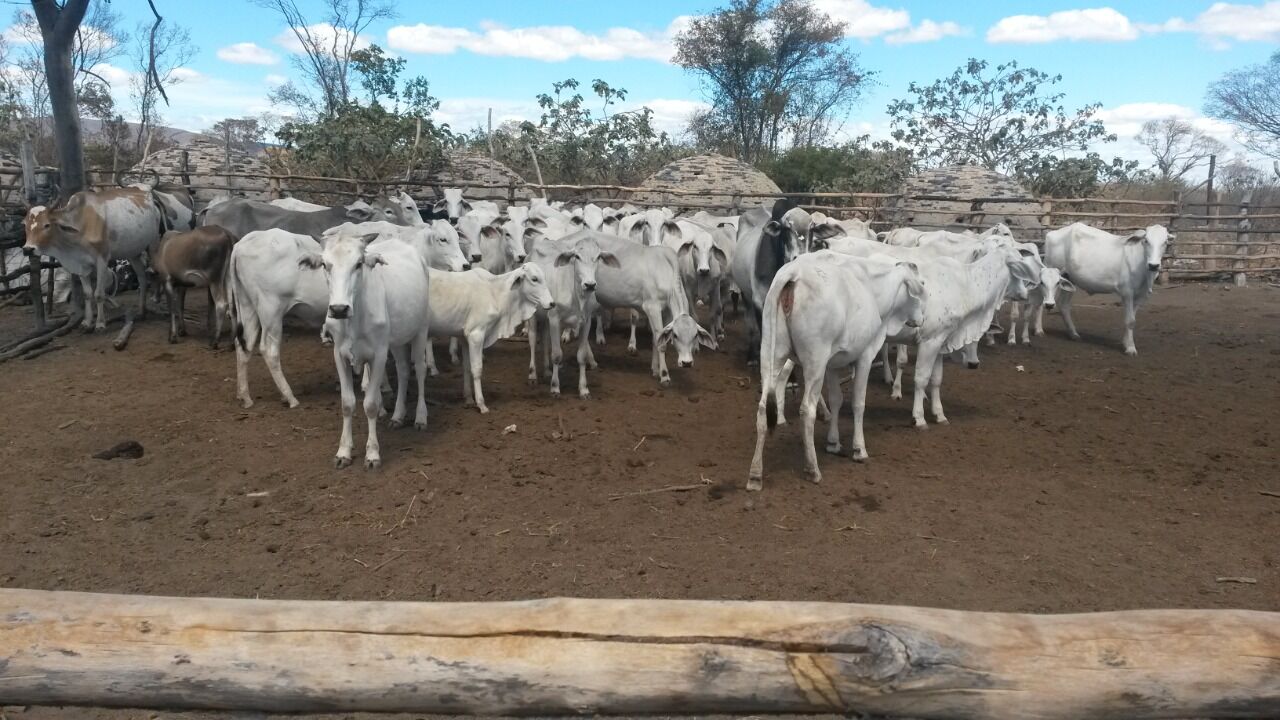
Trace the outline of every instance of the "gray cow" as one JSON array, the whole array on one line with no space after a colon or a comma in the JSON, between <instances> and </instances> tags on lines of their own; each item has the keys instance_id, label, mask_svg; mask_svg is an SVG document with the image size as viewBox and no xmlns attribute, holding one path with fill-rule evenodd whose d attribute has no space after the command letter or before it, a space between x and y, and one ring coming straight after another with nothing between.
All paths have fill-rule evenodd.
<instances>
[{"instance_id":1,"label":"gray cow","mask_svg":"<svg viewBox=\"0 0 1280 720\"><path fill-rule=\"evenodd\" d=\"M309 236L321 242L324 231L347 222L356 223L381 220L404 226L414 224L406 208L393 200L379 196L367 206L353 205L309 212L291 210L263 202L241 199L235 199L211 206L202 212L200 225L219 225L239 239L254 231L272 229L281 229L291 233Z\"/></svg>"}]
</instances>

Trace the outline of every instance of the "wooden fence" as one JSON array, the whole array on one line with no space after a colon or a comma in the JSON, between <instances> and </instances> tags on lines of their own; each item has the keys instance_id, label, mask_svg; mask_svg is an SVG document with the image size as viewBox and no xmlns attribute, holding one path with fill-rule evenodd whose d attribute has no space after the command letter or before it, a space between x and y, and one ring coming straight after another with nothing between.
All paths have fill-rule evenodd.
<instances>
[{"instance_id":1,"label":"wooden fence","mask_svg":"<svg viewBox=\"0 0 1280 720\"><path fill-rule=\"evenodd\" d=\"M799 193L726 193L710 196L703 192L607 185L475 183L461 185L465 193L504 198L509 204L536 193L553 200L614 205L627 202L640 206L666 206L731 214L785 196L811 211L820 211L837 218L860 217L880 231L904 225L926 228L975 229L1005 221L1020 240L1042 242L1044 230L1080 221L1116 233L1162 223L1173 232L1164 279L1230 277L1241 286L1251 274L1280 272L1280 206L1252 206L1248 198L1239 203L1184 203L1183 199L1049 198L962 197L884 193L817 192ZM438 195L439 185L427 180L398 180L385 183L355 179L303 175L230 172L198 175L184 169L139 173L89 172L91 185L99 187L157 178L187 186L197 197L224 194L267 200L289 196L332 205L394 188L404 190L426 205ZM14 282L25 287L27 277L16 272L13 255L2 250L21 245L21 221L29 196L40 202L51 202L57 170L45 168L33 170L25 188L21 171L0 169L0 293L15 291Z\"/></svg>"}]
</instances>

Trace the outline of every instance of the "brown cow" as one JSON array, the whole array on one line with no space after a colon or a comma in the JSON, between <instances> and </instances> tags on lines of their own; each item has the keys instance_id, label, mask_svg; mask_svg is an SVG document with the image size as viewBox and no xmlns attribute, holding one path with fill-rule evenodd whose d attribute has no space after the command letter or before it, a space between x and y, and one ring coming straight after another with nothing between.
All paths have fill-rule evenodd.
<instances>
[{"instance_id":1,"label":"brown cow","mask_svg":"<svg viewBox=\"0 0 1280 720\"><path fill-rule=\"evenodd\" d=\"M85 293L84 329L104 330L106 325L105 297L111 260L128 259L139 279L139 320L145 318L146 278L142 256L145 250L159 239L164 221L162 209L151 192L135 188L111 188L95 191L83 191L73 194L63 207L34 206L24 220L26 239L23 250L28 256L36 254L55 258L70 273L79 277ZM96 285L90 278L96 275Z\"/></svg>"},{"instance_id":2,"label":"brown cow","mask_svg":"<svg viewBox=\"0 0 1280 720\"><path fill-rule=\"evenodd\" d=\"M151 262L167 295L170 319L169 342L176 343L179 335L186 336L184 309L186 290L191 287L207 287L209 294L208 314L211 333L210 346L216 348L222 332L223 317L228 313L227 269L235 238L223 228L216 226L203 226L187 232L168 231L151 250Z\"/></svg>"}]
</instances>

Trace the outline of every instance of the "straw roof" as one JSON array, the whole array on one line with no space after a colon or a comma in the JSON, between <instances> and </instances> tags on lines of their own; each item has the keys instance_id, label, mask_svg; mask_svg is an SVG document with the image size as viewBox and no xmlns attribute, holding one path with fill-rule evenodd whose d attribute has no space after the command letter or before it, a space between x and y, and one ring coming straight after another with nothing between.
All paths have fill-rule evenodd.
<instances>
[{"instance_id":1,"label":"straw roof","mask_svg":"<svg viewBox=\"0 0 1280 720\"><path fill-rule=\"evenodd\" d=\"M683 158L668 164L649 177L641 186L654 192L638 193L634 199L644 202L657 202L675 205L688 205L706 204L729 205L733 203L734 196L743 193L779 194L781 190L768 176L743 162L719 154L706 154ZM740 207L747 208L773 203L774 197L741 197ZM668 194L667 190L696 193L696 196Z\"/></svg>"},{"instance_id":2,"label":"straw roof","mask_svg":"<svg viewBox=\"0 0 1280 720\"><path fill-rule=\"evenodd\" d=\"M934 226L958 230L970 227L969 222L986 227L1002 221L1020 236L1037 236L1043 229L1037 217L1018 215L1037 211L1038 207L1035 203L1013 203L985 202L976 208L970 200L984 198L1035 199L1033 194L1014 179L984 167L971 165L956 165L927 170L907 180L902 187L903 199L899 201L897 223L906 226ZM963 199L959 201L910 200L911 196L947 196Z\"/></svg>"}]
</instances>

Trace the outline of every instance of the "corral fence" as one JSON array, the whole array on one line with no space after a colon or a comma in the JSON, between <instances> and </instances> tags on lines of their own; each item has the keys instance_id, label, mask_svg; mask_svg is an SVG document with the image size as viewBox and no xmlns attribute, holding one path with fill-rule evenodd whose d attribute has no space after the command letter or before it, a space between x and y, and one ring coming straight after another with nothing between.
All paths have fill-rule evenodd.
<instances>
[{"instance_id":1,"label":"corral fence","mask_svg":"<svg viewBox=\"0 0 1280 720\"><path fill-rule=\"evenodd\" d=\"M1253 206L1247 196L1239 202L1193 202L1176 196L1169 199L967 197L844 192L773 193L722 193L609 185L455 182L468 195L510 204L536 195L573 204L661 206L734 214L784 196L793 199L802 207L841 219L856 217L868 221L877 231L902 226L952 230L981 229L1002 221L1023 241L1042 243L1044 231L1078 221L1113 232L1131 231L1154 224L1163 224L1173 232L1162 281L1229 277L1242 286L1250 275L1280 273L1280 205ZM93 187L108 187L123 183L159 180L184 185L202 206L218 195L268 200L287 196L332 205L391 189L403 189L425 206L441 195L440 183L415 179L384 182L320 176L233 172L193 174L184 163L179 169L121 173L89 171L90 182ZM22 219L31 204L51 202L56 192L56 168L32 168L25 171L0 169L0 298L28 289L39 268L29 266L17 250L23 242Z\"/></svg>"}]
</instances>

